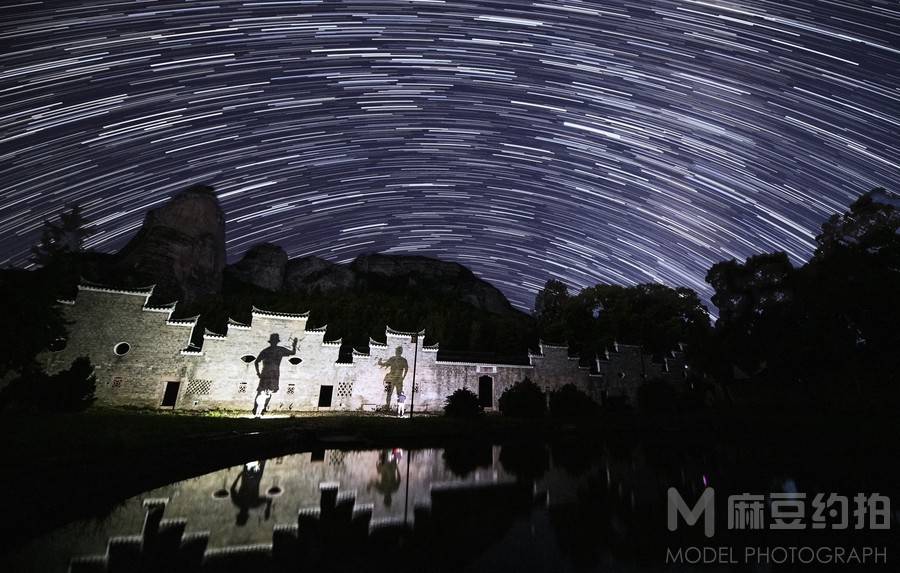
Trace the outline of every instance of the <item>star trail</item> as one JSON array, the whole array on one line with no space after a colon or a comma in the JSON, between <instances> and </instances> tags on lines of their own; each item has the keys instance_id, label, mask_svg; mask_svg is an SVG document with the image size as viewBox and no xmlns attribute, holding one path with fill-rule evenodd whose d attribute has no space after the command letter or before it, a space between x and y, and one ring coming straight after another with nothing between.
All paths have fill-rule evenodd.
<instances>
[{"instance_id":1,"label":"star trail","mask_svg":"<svg viewBox=\"0 0 900 573\"><path fill-rule=\"evenodd\" d=\"M138 228L145 212L195 182L215 185L226 213L228 260L235 261L254 242L276 242L292 256L315 255L341 263L365 252L412 253L458 261L500 288L519 308L530 308L536 291L551 276L578 288L602 282L624 284L654 281L710 293L702 278L714 261L785 249L796 264L809 258L820 224L866 190L882 185L896 191L900 160L900 4L893 1L513 1L172 1L14 2L0 6L0 265L26 266L42 222L77 202L98 228L87 246L104 252L119 249Z\"/></svg>"}]
</instances>

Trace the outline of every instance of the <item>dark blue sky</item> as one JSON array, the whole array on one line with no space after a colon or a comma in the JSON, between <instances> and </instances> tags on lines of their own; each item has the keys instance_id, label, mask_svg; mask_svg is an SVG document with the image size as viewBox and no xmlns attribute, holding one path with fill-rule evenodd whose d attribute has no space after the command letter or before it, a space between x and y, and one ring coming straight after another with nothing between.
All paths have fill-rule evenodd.
<instances>
[{"instance_id":1,"label":"dark blue sky","mask_svg":"<svg viewBox=\"0 0 900 573\"><path fill-rule=\"evenodd\" d=\"M24 265L43 221L71 203L80 203L99 228L90 245L105 252L120 247L138 227L145 211L191 183L205 181L217 187L228 218L228 253L232 261L255 242L276 241L293 256L314 254L338 262L371 251L424 254L461 262L502 289L518 307L530 308L536 289L552 276L577 288L601 282L629 284L652 281L694 288L709 296L702 277L713 261L784 249L799 263L809 256L819 224L872 186L897 188L900 158L900 7L895 1L744 2L696 1L576 1L458 2L449 0L276 2L192 1L12 2L0 8L0 264Z\"/></svg>"}]
</instances>

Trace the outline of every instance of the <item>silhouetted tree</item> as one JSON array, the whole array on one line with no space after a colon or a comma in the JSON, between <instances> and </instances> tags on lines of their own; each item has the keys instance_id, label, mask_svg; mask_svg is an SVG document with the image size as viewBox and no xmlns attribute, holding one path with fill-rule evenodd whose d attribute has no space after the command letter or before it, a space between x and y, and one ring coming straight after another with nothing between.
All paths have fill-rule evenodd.
<instances>
[{"instance_id":1,"label":"silhouetted tree","mask_svg":"<svg viewBox=\"0 0 900 573\"><path fill-rule=\"evenodd\" d=\"M594 356L602 354L615 342L642 345L648 351L659 355L677 348L680 343L686 343L688 349L705 341L711 328L709 314L696 292L686 288L672 288L657 284L642 284L629 287L602 284L582 290L578 295L570 296L562 283L550 280L547 287L539 293L535 303L536 310L543 309L536 317L540 334L545 339L567 342L572 350L583 358L585 363Z\"/></svg>"},{"instance_id":2,"label":"silhouetted tree","mask_svg":"<svg viewBox=\"0 0 900 573\"><path fill-rule=\"evenodd\" d=\"M501 413L508 416L534 418L543 416L546 411L546 398L544 393L536 384L526 377L505 390L501 395L498 401L498 407Z\"/></svg>"},{"instance_id":3,"label":"silhouetted tree","mask_svg":"<svg viewBox=\"0 0 900 573\"><path fill-rule=\"evenodd\" d=\"M32 260L35 264L44 267L57 263L60 257L78 253L82 251L84 239L93 233L87 227L87 221L83 215L81 206L76 205L59 215L59 222L44 220L41 238L38 244L32 248L33 255Z\"/></svg>"},{"instance_id":4,"label":"silhouetted tree","mask_svg":"<svg viewBox=\"0 0 900 573\"><path fill-rule=\"evenodd\" d=\"M795 272L785 252L776 253L751 256L743 263L732 260L715 264L708 272L706 280L716 290L711 300L719 309L719 318L716 324L716 331L719 341L719 358L749 374L754 374L765 368L774 373L786 374L782 367L791 362L785 353L793 343L794 324Z\"/></svg>"},{"instance_id":5,"label":"silhouetted tree","mask_svg":"<svg viewBox=\"0 0 900 573\"><path fill-rule=\"evenodd\" d=\"M566 310L570 298L567 286L560 281L550 278L536 296L534 306L534 315L538 323L539 335L550 340L559 341L565 336L566 328Z\"/></svg>"},{"instance_id":6,"label":"silhouetted tree","mask_svg":"<svg viewBox=\"0 0 900 573\"><path fill-rule=\"evenodd\" d=\"M664 380L649 380L638 388L638 403L642 412L650 414L656 414L671 413L675 411L677 407L678 398L677 393L673 387Z\"/></svg>"},{"instance_id":7,"label":"silhouetted tree","mask_svg":"<svg viewBox=\"0 0 900 573\"><path fill-rule=\"evenodd\" d=\"M75 359L69 368L50 376L40 371L31 373L27 376L22 376L14 380L0 392L0 406L6 407L10 406L18 410L35 411L80 412L89 407L95 400L96 379L93 366L88 357L80 357Z\"/></svg>"},{"instance_id":8,"label":"silhouetted tree","mask_svg":"<svg viewBox=\"0 0 900 573\"><path fill-rule=\"evenodd\" d=\"M706 278L716 291L712 299L721 314L705 350L707 371L720 380L728 377L727 367L736 366L756 381L771 381L808 390L807 397L840 404L859 399L873 403L900 397L896 374L900 369L900 330L896 327L900 319L900 197L879 188L860 196L844 214L834 215L823 226L812 261L799 268L793 268L785 253L757 255L740 264L734 260L713 265Z\"/></svg>"},{"instance_id":9,"label":"silhouetted tree","mask_svg":"<svg viewBox=\"0 0 900 573\"><path fill-rule=\"evenodd\" d=\"M556 390L549 393L549 399L550 413L556 417L583 417L595 414L598 410L598 404L591 399L587 394L580 390L573 384L567 384Z\"/></svg>"},{"instance_id":10,"label":"silhouetted tree","mask_svg":"<svg viewBox=\"0 0 900 573\"><path fill-rule=\"evenodd\" d=\"M482 415L482 408L480 404L478 396L471 391L465 388L455 390L451 395L447 397L444 408L445 415L452 417L463 418L474 418Z\"/></svg>"},{"instance_id":11,"label":"silhouetted tree","mask_svg":"<svg viewBox=\"0 0 900 573\"><path fill-rule=\"evenodd\" d=\"M60 215L57 221L44 220L40 241L32 249L32 262L47 272L55 283L59 291L63 292L75 286L80 278L81 261L80 256L83 250L84 240L93 233L79 205L75 205Z\"/></svg>"},{"instance_id":12,"label":"silhouetted tree","mask_svg":"<svg viewBox=\"0 0 900 573\"><path fill-rule=\"evenodd\" d=\"M66 335L65 322L56 303L57 289L51 274L43 269L31 272L12 269L0 270L0 298L4 303L3 328L0 328L0 378L10 372L15 372L27 377L39 371L35 358L38 353L46 349L55 341L65 339Z\"/></svg>"}]
</instances>

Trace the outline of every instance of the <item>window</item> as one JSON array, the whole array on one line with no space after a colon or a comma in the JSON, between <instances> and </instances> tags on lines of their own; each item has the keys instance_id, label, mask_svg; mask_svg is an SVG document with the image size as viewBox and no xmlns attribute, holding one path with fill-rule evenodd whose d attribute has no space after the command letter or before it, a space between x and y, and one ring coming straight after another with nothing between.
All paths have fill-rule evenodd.
<instances>
[{"instance_id":1,"label":"window","mask_svg":"<svg viewBox=\"0 0 900 573\"><path fill-rule=\"evenodd\" d=\"M114 346L113 350L116 355L121 356L127 354L130 350L130 344L126 342L120 342Z\"/></svg>"}]
</instances>

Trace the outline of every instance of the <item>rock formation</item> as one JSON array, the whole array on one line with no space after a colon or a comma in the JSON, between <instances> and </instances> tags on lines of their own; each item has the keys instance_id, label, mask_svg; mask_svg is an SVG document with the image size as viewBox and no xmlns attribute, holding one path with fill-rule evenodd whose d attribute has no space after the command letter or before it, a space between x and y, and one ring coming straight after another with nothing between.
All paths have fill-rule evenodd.
<instances>
[{"instance_id":1,"label":"rock formation","mask_svg":"<svg viewBox=\"0 0 900 573\"><path fill-rule=\"evenodd\" d=\"M269 243L262 243L253 246L246 252L241 260L234 264L227 267L226 272L232 277L243 282L271 291L281 291L285 276L285 270L288 260L288 256L282 247Z\"/></svg>"},{"instance_id":2,"label":"rock formation","mask_svg":"<svg viewBox=\"0 0 900 573\"><path fill-rule=\"evenodd\" d=\"M345 266L339 265L314 256L289 259L287 264L284 279L284 290L288 292L301 293L319 292L324 293L347 290L354 286L356 277L352 271Z\"/></svg>"},{"instance_id":3,"label":"rock formation","mask_svg":"<svg viewBox=\"0 0 900 573\"><path fill-rule=\"evenodd\" d=\"M225 217L212 188L205 186L195 186L171 198L170 202L147 213L141 229L116 256L113 270L130 286L156 284L155 297L159 299L177 299L188 305L204 296L221 293L223 273L225 266Z\"/></svg>"}]
</instances>

